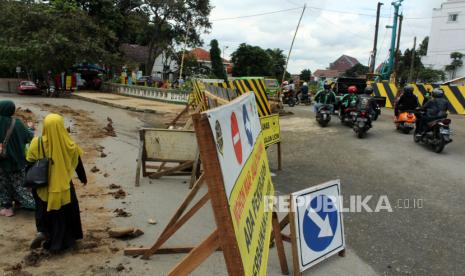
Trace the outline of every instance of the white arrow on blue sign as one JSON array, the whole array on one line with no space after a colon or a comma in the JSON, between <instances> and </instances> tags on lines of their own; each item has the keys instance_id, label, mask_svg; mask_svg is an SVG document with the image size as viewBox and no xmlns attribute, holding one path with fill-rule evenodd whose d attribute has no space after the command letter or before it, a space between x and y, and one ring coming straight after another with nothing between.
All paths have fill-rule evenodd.
<instances>
[{"instance_id":1,"label":"white arrow on blue sign","mask_svg":"<svg viewBox=\"0 0 465 276\"><path fill-rule=\"evenodd\" d=\"M295 220L296 238L299 258L300 270L303 271L321 261L337 253L345 248L345 244L342 214L340 211L342 206L340 200L340 180L334 180L292 194L292 203L295 208Z\"/></svg>"}]
</instances>

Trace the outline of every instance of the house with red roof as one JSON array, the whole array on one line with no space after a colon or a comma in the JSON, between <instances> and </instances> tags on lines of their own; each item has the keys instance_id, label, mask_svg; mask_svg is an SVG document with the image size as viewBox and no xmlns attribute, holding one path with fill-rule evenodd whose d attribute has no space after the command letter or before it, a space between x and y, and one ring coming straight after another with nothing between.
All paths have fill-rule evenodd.
<instances>
[{"instance_id":1,"label":"house with red roof","mask_svg":"<svg viewBox=\"0 0 465 276\"><path fill-rule=\"evenodd\" d=\"M199 65L211 68L211 59L209 51L206 50L202 48L195 48L190 51L191 55L195 56ZM223 58L222 57L223 64L228 75L229 76L231 76L233 67L231 62Z\"/></svg>"},{"instance_id":2,"label":"house with red roof","mask_svg":"<svg viewBox=\"0 0 465 276\"><path fill-rule=\"evenodd\" d=\"M346 70L350 69L356 65L360 63L356 58L347 55L343 55L334 61L335 62L330 63L328 68L326 69L318 69L313 73L313 77L314 75L316 81L320 81L329 79L333 80L341 76L345 73Z\"/></svg>"}]
</instances>

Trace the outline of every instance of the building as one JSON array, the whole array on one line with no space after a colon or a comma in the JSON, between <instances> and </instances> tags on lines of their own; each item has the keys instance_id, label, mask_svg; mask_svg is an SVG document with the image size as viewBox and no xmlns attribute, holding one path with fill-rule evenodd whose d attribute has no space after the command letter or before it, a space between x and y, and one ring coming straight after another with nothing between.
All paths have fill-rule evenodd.
<instances>
[{"instance_id":1,"label":"building","mask_svg":"<svg viewBox=\"0 0 465 276\"><path fill-rule=\"evenodd\" d=\"M313 74L314 78L315 76L315 81L331 80L335 80L337 78L341 76L349 69L350 69L356 65L360 63L359 62L356 58L346 55L342 55L337 59L333 62L328 65L330 66L326 69L317 69Z\"/></svg>"},{"instance_id":2,"label":"building","mask_svg":"<svg viewBox=\"0 0 465 276\"><path fill-rule=\"evenodd\" d=\"M314 79L315 81L334 80L340 75L339 71L335 70L325 69L318 69L313 73Z\"/></svg>"},{"instance_id":3,"label":"building","mask_svg":"<svg viewBox=\"0 0 465 276\"><path fill-rule=\"evenodd\" d=\"M453 52L460 52L465 55L465 0L449 0L441 4L441 7L433 9L431 29L428 46L427 55L421 59L424 65L437 70L444 70L451 62L450 54ZM456 71L455 76L456 78L465 76L465 66L462 66ZM450 74L445 74L449 79L454 77Z\"/></svg>"},{"instance_id":4,"label":"building","mask_svg":"<svg viewBox=\"0 0 465 276\"><path fill-rule=\"evenodd\" d=\"M207 67L211 69L212 65L209 51L206 50L201 48L195 48L190 51L190 52L197 60L197 61L201 67L202 66ZM222 57L223 64L227 73L228 77L232 75L232 67L233 67L231 62L223 58Z\"/></svg>"},{"instance_id":5,"label":"building","mask_svg":"<svg viewBox=\"0 0 465 276\"><path fill-rule=\"evenodd\" d=\"M342 56L332 63L330 63L329 69L332 70L336 70L340 72L340 73L344 73L346 70L350 69L356 65L360 63L359 62L356 58L346 55L342 55Z\"/></svg>"}]
</instances>

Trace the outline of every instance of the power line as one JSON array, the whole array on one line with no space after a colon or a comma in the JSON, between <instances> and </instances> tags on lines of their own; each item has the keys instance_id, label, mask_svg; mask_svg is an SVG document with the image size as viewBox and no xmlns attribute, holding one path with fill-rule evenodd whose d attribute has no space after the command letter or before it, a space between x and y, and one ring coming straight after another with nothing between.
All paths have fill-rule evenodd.
<instances>
[{"instance_id":1,"label":"power line","mask_svg":"<svg viewBox=\"0 0 465 276\"><path fill-rule=\"evenodd\" d=\"M247 15L234 17L226 18L213 19L211 20L212 22L219 21L231 20L245 18L261 16L273 14L285 12L297 10L302 10L302 7L297 7L299 8L294 8L279 10L268 12Z\"/></svg>"}]
</instances>

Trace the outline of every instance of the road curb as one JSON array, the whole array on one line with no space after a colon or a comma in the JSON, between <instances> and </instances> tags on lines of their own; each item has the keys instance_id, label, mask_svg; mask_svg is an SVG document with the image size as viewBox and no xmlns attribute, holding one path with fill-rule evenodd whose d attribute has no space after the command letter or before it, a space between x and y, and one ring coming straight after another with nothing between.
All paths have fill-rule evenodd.
<instances>
[{"instance_id":1,"label":"road curb","mask_svg":"<svg viewBox=\"0 0 465 276\"><path fill-rule=\"evenodd\" d=\"M160 113L155 110L139 108L135 107L131 107L123 105L117 104L95 99L73 94L72 97L73 98L82 100L94 103L108 106L127 110L136 112L145 113L151 113L153 114Z\"/></svg>"}]
</instances>

